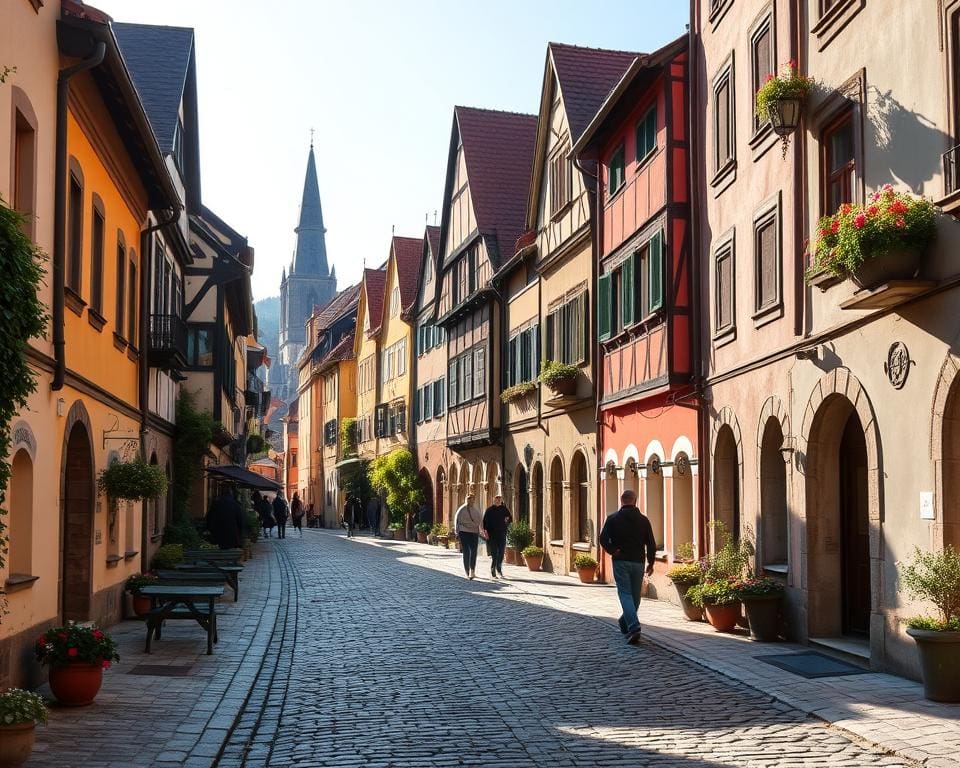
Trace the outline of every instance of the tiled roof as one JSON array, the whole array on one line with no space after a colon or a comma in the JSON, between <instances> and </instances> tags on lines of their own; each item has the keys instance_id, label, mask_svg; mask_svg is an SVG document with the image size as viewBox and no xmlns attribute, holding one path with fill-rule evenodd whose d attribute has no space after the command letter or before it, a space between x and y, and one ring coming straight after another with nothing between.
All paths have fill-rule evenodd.
<instances>
[{"instance_id":1,"label":"tiled roof","mask_svg":"<svg viewBox=\"0 0 960 768\"><path fill-rule=\"evenodd\" d=\"M122 23L114 22L112 27L127 66L162 151L167 154L173 151L174 137L194 42L194 30L189 28Z\"/></svg>"},{"instance_id":2,"label":"tiled roof","mask_svg":"<svg viewBox=\"0 0 960 768\"><path fill-rule=\"evenodd\" d=\"M316 320L316 329L321 330L326 328L357 304L359 296L359 283L348 287L338 293L325 306L321 308Z\"/></svg>"},{"instance_id":3,"label":"tiled roof","mask_svg":"<svg viewBox=\"0 0 960 768\"><path fill-rule=\"evenodd\" d=\"M364 280L366 287L367 309L371 322L370 332L378 331L381 323L386 271L382 270L364 269ZM376 322L376 327L372 324Z\"/></svg>"},{"instance_id":4,"label":"tiled roof","mask_svg":"<svg viewBox=\"0 0 960 768\"><path fill-rule=\"evenodd\" d=\"M396 262L397 276L401 300L401 311L406 311L412 306L416 299L420 273L423 242L422 238L414 238L393 236L392 247Z\"/></svg>"},{"instance_id":5,"label":"tiled roof","mask_svg":"<svg viewBox=\"0 0 960 768\"><path fill-rule=\"evenodd\" d=\"M479 229L482 233L496 236L499 254L493 254L495 269L501 260L511 257L516 239L525 228L526 204L537 130L537 116L457 106L455 112L464 153L471 194Z\"/></svg>"},{"instance_id":6,"label":"tiled roof","mask_svg":"<svg viewBox=\"0 0 960 768\"><path fill-rule=\"evenodd\" d=\"M440 247L440 227L431 225L427 225L426 230L426 235L433 258L438 259Z\"/></svg>"},{"instance_id":7,"label":"tiled roof","mask_svg":"<svg viewBox=\"0 0 960 768\"><path fill-rule=\"evenodd\" d=\"M548 46L549 54L552 58L567 117L573 144L577 140L590 123L604 100L632 63L641 53L588 48L550 42Z\"/></svg>"},{"instance_id":8,"label":"tiled roof","mask_svg":"<svg viewBox=\"0 0 960 768\"><path fill-rule=\"evenodd\" d=\"M344 360L350 360L353 356L354 336L354 332L350 332L324 357L320 364L321 368L324 368L331 364Z\"/></svg>"}]
</instances>

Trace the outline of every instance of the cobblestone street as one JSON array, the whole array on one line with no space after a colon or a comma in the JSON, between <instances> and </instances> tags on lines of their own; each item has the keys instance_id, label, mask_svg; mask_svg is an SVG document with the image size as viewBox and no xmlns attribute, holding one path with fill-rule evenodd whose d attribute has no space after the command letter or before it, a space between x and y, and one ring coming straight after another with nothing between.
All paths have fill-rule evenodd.
<instances>
[{"instance_id":1,"label":"cobblestone street","mask_svg":"<svg viewBox=\"0 0 960 768\"><path fill-rule=\"evenodd\" d=\"M305 536L264 542L245 573L241 603L225 603L220 642L213 657L202 655L202 635L184 626L171 627L150 657L142 654L142 625L128 621L119 629L124 663L106 677L104 691L91 709L53 711L50 724L38 732L38 747L30 766L440 766L463 765L488 766L846 766L919 764L850 741L844 734L788 705L690 661L645 638L638 647L627 647L610 619L597 616L591 602L615 600L608 587L582 587L565 578L507 567L507 582L463 579L457 554L433 548L307 531ZM140 664L164 664L190 670L186 676L158 677L129 673ZM477 573L489 567L482 557Z\"/></svg>"}]
</instances>

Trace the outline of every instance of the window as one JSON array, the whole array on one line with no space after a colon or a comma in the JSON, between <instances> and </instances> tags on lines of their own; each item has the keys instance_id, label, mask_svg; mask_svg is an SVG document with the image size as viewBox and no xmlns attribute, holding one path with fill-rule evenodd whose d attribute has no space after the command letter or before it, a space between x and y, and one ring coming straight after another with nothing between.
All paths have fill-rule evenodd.
<instances>
[{"instance_id":1,"label":"window","mask_svg":"<svg viewBox=\"0 0 960 768\"><path fill-rule=\"evenodd\" d=\"M772 16L768 15L761 22L752 34L751 39L751 65L752 93L756 94L765 82L768 76L775 74L774 38L772 28ZM753 128L756 133L768 120L759 118L753 109Z\"/></svg>"},{"instance_id":2,"label":"window","mask_svg":"<svg viewBox=\"0 0 960 768\"><path fill-rule=\"evenodd\" d=\"M554 216L566 206L573 198L573 170L571 160L567 157L570 148L563 142L561 148L549 162L550 215Z\"/></svg>"},{"instance_id":3,"label":"window","mask_svg":"<svg viewBox=\"0 0 960 768\"><path fill-rule=\"evenodd\" d=\"M375 409L374 432L374 437L380 438L386 436L388 427L389 408L387 404L377 405Z\"/></svg>"},{"instance_id":4,"label":"window","mask_svg":"<svg viewBox=\"0 0 960 768\"><path fill-rule=\"evenodd\" d=\"M713 89L714 101L714 164L715 172L719 173L735 160L735 130L734 107L733 66L731 62L714 81Z\"/></svg>"},{"instance_id":5,"label":"window","mask_svg":"<svg viewBox=\"0 0 960 768\"><path fill-rule=\"evenodd\" d=\"M430 420L433 415L433 396L434 388L433 384L426 384L421 391L421 420L423 421Z\"/></svg>"},{"instance_id":6,"label":"window","mask_svg":"<svg viewBox=\"0 0 960 768\"><path fill-rule=\"evenodd\" d=\"M622 330L646 319L664 307L665 250L662 231L656 231L650 239L605 275L601 275L598 282L598 333L601 341L616 337Z\"/></svg>"},{"instance_id":7,"label":"window","mask_svg":"<svg viewBox=\"0 0 960 768\"><path fill-rule=\"evenodd\" d=\"M390 316L394 317L398 315L400 311L400 292L399 287L394 287L391 293L390 312Z\"/></svg>"},{"instance_id":8,"label":"window","mask_svg":"<svg viewBox=\"0 0 960 768\"><path fill-rule=\"evenodd\" d=\"M511 386L520 383L532 381L539 375L539 325L534 324L513 336L508 345L508 357L506 364L507 385Z\"/></svg>"},{"instance_id":9,"label":"window","mask_svg":"<svg viewBox=\"0 0 960 768\"><path fill-rule=\"evenodd\" d=\"M98 313L102 313L103 307L103 281L105 234L105 223L103 207L98 197L94 196L91 236L91 309Z\"/></svg>"},{"instance_id":10,"label":"window","mask_svg":"<svg viewBox=\"0 0 960 768\"><path fill-rule=\"evenodd\" d=\"M486 392L486 383L485 348L481 346L473 350L473 372L474 376L473 397L476 398L483 397Z\"/></svg>"},{"instance_id":11,"label":"window","mask_svg":"<svg viewBox=\"0 0 960 768\"><path fill-rule=\"evenodd\" d=\"M34 216L36 185L36 129L27 116L19 109L15 109L14 166L13 193L12 198L13 208L26 218L23 224L25 234L32 237ZM21 94L14 87L14 98ZM32 113L28 105L24 105L24 109Z\"/></svg>"},{"instance_id":12,"label":"window","mask_svg":"<svg viewBox=\"0 0 960 768\"><path fill-rule=\"evenodd\" d=\"M440 417L444 412L444 401L445 381L442 377L433 383L433 417Z\"/></svg>"},{"instance_id":13,"label":"window","mask_svg":"<svg viewBox=\"0 0 960 768\"><path fill-rule=\"evenodd\" d=\"M625 183L625 163L624 148L622 145L612 154L609 164L609 173L608 192L609 196L615 195Z\"/></svg>"},{"instance_id":14,"label":"window","mask_svg":"<svg viewBox=\"0 0 960 768\"><path fill-rule=\"evenodd\" d=\"M656 148L657 114L656 106L654 104L646 113L636 127L636 161L641 162L649 156Z\"/></svg>"},{"instance_id":15,"label":"window","mask_svg":"<svg viewBox=\"0 0 960 768\"><path fill-rule=\"evenodd\" d=\"M715 330L718 336L734 329L735 325L735 281L733 240L723 244L716 253L715 260Z\"/></svg>"},{"instance_id":16,"label":"window","mask_svg":"<svg viewBox=\"0 0 960 768\"><path fill-rule=\"evenodd\" d=\"M209 367L213 365L213 341L211 328L189 325L187 336L187 365L198 367Z\"/></svg>"},{"instance_id":17,"label":"window","mask_svg":"<svg viewBox=\"0 0 960 768\"><path fill-rule=\"evenodd\" d=\"M459 359L451 359L448 365L448 373L449 391L448 402L450 407L456 406L459 401L459 383L458 379L459 369Z\"/></svg>"},{"instance_id":18,"label":"window","mask_svg":"<svg viewBox=\"0 0 960 768\"><path fill-rule=\"evenodd\" d=\"M71 172L70 176L68 196L68 233L66 278L68 287L78 294L81 290L82 270L82 228L83 206L83 192L82 183L76 175Z\"/></svg>"},{"instance_id":19,"label":"window","mask_svg":"<svg viewBox=\"0 0 960 768\"><path fill-rule=\"evenodd\" d=\"M115 332L120 338L124 337L125 297L126 275L125 276L127 258L125 245L122 238L122 234L118 233L118 238L116 262L117 271L116 280L116 291Z\"/></svg>"},{"instance_id":20,"label":"window","mask_svg":"<svg viewBox=\"0 0 960 768\"><path fill-rule=\"evenodd\" d=\"M546 359L573 365L581 365L587 362L587 347L589 335L589 324L587 320L587 291L582 291L575 296L566 300L547 315L546 339Z\"/></svg>"},{"instance_id":21,"label":"window","mask_svg":"<svg viewBox=\"0 0 960 768\"><path fill-rule=\"evenodd\" d=\"M135 346L137 341L137 298L138 294L137 277L137 269L135 264L136 254L131 248L128 278L128 313L127 338L131 345Z\"/></svg>"},{"instance_id":22,"label":"window","mask_svg":"<svg viewBox=\"0 0 960 768\"><path fill-rule=\"evenodd\" d=\"M760 312L778 306L780 302L780 243L778 210L775 208L761 215L754 223L755 285L755 311Z\"/></svg>"},{"instance_id":23,"label":"window","mask_svg":"<svg viewBox=\"0 0 960 768\"><path fill-rule=\"evenodd\" d=\"M428 284L432 281L434 272L433 268L433 264L432 255L428 255L424 263L424 283Z\"/></svg>"},{"instance_id":24,"label":"window","mask_svg":"<svg viewBox=\"0 0 960 768\"><path fill-rule=\"evenodd\" d=\"M472 353L468 353L460 357L460 365L461 385L460 394L458 402L464 402L472 398L473 394L473 377L474 373L473 366L473 358Z\"/></svg>"},{"instance_id":25,"label":"window","mask_svg":"<svg viewBox=\"0 0 960 768\"><path fill-rule=\"evenodd\" d=\"M825 128L821 138L823 173L823 202L825 215L835 212L842 203L855 203L857 171L854 130L853 109L846 109L842 114Z\"/></svg>"}]
</instances>

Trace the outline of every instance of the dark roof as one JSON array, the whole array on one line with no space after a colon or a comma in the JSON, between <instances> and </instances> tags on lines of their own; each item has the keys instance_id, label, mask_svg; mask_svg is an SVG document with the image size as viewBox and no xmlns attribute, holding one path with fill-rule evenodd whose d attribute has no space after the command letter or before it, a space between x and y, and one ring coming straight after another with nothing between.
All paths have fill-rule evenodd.
<instances>
[{"instance_id":1,"label":"dark roof","mask_svg":"<svg viewBox=\"0 0 960 768\"><path fill-rule=\"evenodd\" d=\"M351 331L323 358L320 364L321 370L325 369L329 366L337 362L353 358L353 349L355 332Z\"/></svg>"},{"instance_id":2,"label":"dark roof","mask_svg":"<svg viewBox=\"0 0 960 768\"><path fill-rule=\"evenodd\" d=\"M325 234L313 143L311 143L308 159L301 204L299 222L296 229L297 237L297 244L290 274L296 274L302 276L329 276L325 239Z\"/></svg>"},{"instance_id":3,"label":"dark roof","mask_svg":"<svg viewBox=\"0 0 960 768\"><path fill-rule=\"evenodd\" d=\"M422 238L414 238L394 236L392 240L392 248L396 262L397 276L401 300L401 311L405 312L411 308L416 300L420 274L423 242Z\"/></svg>"},{"instance_id":4,"label":"dark roof","mask_svg":"<svg viewBox=\"0 0 960 768\"><path fill-rule=\"evenodd\" d=\"M281 488L279 484L257 473L248 470L236 465L221 465L204 468L206 472L225 481L244 487L262 490L275 491Z\"/></svg>"},{"instance_id":5,"label":"dark roof","mask_svg":"<svg viewBox=\"0 0 960 768\"><path fill-rule=\"evenodd\" d=\"M317 329L321 330L328 327L352 308L356 307L359 297L359 283L348 287L338 293L325 306L321 308L315 322Z\"/></svg>"},{"instance_id":6,"label":"dark roof","mask_svg":"<svg viewBox=\"0 0 960 768\"><path fill-rule=\"evenodd\" d=\"M173 151L174 137L194 44L194 31L190 28L123 23L114 22L112 26L125 60L152 126L162 151L167 154Z\"/></svg>"},{"instance_id":7,"label":"dark roof","mask_svg":"<svg viewBox=\"0 0 960 768\"><path fill-rule=\"evenodd\" d=\"M364 279L367 301L367 311L371 320L370 333L377 331L382 323L382 312L386 274L385 270L364 269ZM377 318L377 326L373 324L373 318Z\"/></svg>"},{"instance_id":8,"label":"dark roof","mask_svg":"<svg viewBox=\"0 0 960 768\"><path fill-rule=\"evenodd\" d=\"M537 131L537 117L533 115L456 106L455 115L463 148L471 196L480 233L496 236L499 253L490 253L496 269L501 258L509 258L513 253L513 246L518 236L525 228L526 203Z\"/></svg>"},{"instance_id":9,"label":"dark roof","mask_svg":"<svg viewBox=\"0 0 960 768\"><path fill-rule=\"evenodd\" d=\"M426 230L426 235L432 256L435 259L439 257L440 245L440 226L427 225Z\"/></svg>"},{"instance_id":10,"label":"dark roof","mask_svg":"<svg viewBox=\"0 0 960 768\"><path fill-rule=\"evenodd\" d=\"M548 57L552 57L554 69L561 93L573 143L577 140L593 118L606 97L640 53L581 47L551 42L548 46Z\"/></svg>"}]
</instances>

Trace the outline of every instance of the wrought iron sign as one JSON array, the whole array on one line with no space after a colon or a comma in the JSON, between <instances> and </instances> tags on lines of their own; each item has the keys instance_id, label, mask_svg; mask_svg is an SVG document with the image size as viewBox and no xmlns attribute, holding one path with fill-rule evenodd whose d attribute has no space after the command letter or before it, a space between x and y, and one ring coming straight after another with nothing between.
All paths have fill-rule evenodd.
<instances>
[{"instance_id":1,"label":"wrought iron sign","mask_svg":"<svg viewBox=\"0 0 960 768\"><path fill-rule=\"evenodd\" d=\"M655 474L660 474L661 468L661 461L658 456L653 456L647 465L648 470Z\"/></svg>"},{"instance_id":2,"label":"wrought iron sign","mask_svg":"<svg viewBox=\"0 0 960 768\"><path fill-rule=\"evenodd\" d=\"M884 370L892 386L896 389L902 389L906 382L912 362L910 359L908 348L901 342L897 341L890 346L884 366Z\"/></svg>"},{"instance_id":3,"label":"wrought iron sign","mask_svg":"<svg viewBox=\"0 0 960 768\"><path fill-rule=\"evenodd\" d=\"M689 460L685 455L681 454L682 455L678 456L674 463L676 469L679 476L684 476L689 468Z\"/></svg>"}]
</instances>

